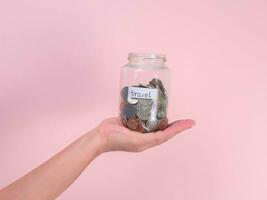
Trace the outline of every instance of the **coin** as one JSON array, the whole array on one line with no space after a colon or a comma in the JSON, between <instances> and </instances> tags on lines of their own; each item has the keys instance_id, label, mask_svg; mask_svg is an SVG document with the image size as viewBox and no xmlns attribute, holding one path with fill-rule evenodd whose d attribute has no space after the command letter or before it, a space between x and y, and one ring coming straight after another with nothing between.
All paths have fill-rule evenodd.
<instances>
[{"instance_id":1,"label":"coin","mask_svg":"<svg viewBox=\"0 0 267 200\"><path fill-rule=\"evenodd\" d=\"M139 102L140 104L145 105L151 105L153 103L152 99L140 99Z\"/></svg>"},{"instance_id":2,"label":"coin","mask_svg":"<svg viewBox=\"0 0 267 200\"><path fill-rule=\"evenodd\" d=\"M164 103L159 103L161 104L157 104L157 109L160 110L166 110L167 109L167 105Z\"/></svg>"},{"instance_id":3,"label":"coin","mask_svg":"<svg viewBox=\"0 0 267 200\"><path fill-rule=\"evenodd\" d=\"M145 121L149 119L150 115L150 113L143 113L139 111L137 111L137 117L140 119Z\"/></svg>"},{"instance_id":4,"label":"coin","mask_svg":"<svg viewBox=\"0 0 267 200\"><path fill-rule=\"evenodd\" d=\"M148 85L147 83L146 88L156 89L155 88L153 85L149 84Z\"/></svg>"},{"instance_id":5,"label":"coin","mask_svg":"<svg viewBox=\"0 0 267 200\"><path fill-rule=\"evenodd\" d=\"M163 84L161 80L157 78L153 78L148 84L142 83L130 86L133 87L137 87L147 89L145 88L152 89L157 89L157 98L153 99L131 98L128 94L128 87L122 87L121 94L122 100L120 103L120 117L123 125L128 128L142 133L146 133L159 130L163 130L168 125L167 112L168 97Z\"/></svg>"},{"instance_id":6,"label":"coin","mask_svg":"<svg viewBox=\"0 0 267 200\"><path fill-rule=\"evenodd\" d=\"M168 119L166 118L164 118L160 120L159 125L159 129L162 130L163 130L167 127L168 123Z\"/></svg>"},{"instance_id":7,"label":"coin","mask_svg":"<svg viewBox=\"0 0 267 200\"><path fill-rule=\"evenodd\" d=\"M150 118L148 121L147 119L146 126L149 131L153 131L157 129L158 122L157 118Z\"/></svg>"},{"instance_id":8,"label":"coin","mask_svg":"<svg viewBox=\"0 0 267 200\"><path fill-rule=\"evenodd\" d=\"M146 88L146 85L140 84L136 87Z\"/></svg>"},{"instance_id":9,"label":"coin","mask_svg":"<svg viewBox=\"0 0 267 200\"><path fill-rule=\"evenodd\" d=\"M165 107L168 105L168 101L167 96L164 96L163 101L162 99L162 104L166 106Z\"/></svg>"},{"instance_id":10,"label":"coin","mask_svg":"<svg viewBox=\"0 0 267 200\"><path fill-rule=\"evenodd\" d=\"M153 78L149 83L149 84L154 86L154 87L158 88L164 93L165 93L165 89L161 80L157 78Z\"/></svg>"},{"instance_id":11,"label":"coin","mask_svg":"<svg viewBox=\"0 0 267 200\"><path fill-rule=\"evenodd\" d=\"M158 97L157 101L158 99L158 104L162 104L166 103L167 99L165 94L159 89L158 92Z\"/></svg>"},{"instance_id":12,"label":"coin","mask_svg":"<svg viewBox=\"0 0 267 200\"><path fill-rule=\"evenodd\" d=\"M152 108L152 105L143 105L139 103L137 105L137 109L139 112L146 113L150 113Z\"/></svg>"},{"instance_id":13,"label":"coin","mask_svg":"<svg viewBox=\"0 0 267 200\"><path fill-rule=\"evenodd\" d=\"M138 103L139 100L138 99L134 99L129 96L128 95L127 100L130 104L134 104Z\"/></svg>"},{"instance_id":14,"label":"coin","mask_svg":"<svg viewBox=\"0 0 267 200\"><path fill-rule=\"evenodd\" d=\"M121 91L121 96L123 100L127 100L128 92L128 87L124 87Z\"/></svg>"},{"instance_id":15,"label":"coin","mask_svg":"<svg viewBox=\"0 0 267 200\"><path fill-rule=\"evenodd\" d=\"M124 108L124 115L128 118L134 118L136 113L136 109L133 105L129 104L126 104Z\"/></svg>"},{"instance_id":16,"label":"coin","mask_svg":"<svg viewBox=\"0 0 267 200\"><path fill-rule=\"evenodd\" d=\"M127 126L127 120L125 118L121 117L121 123L125 126Z\"/></svg>"},{"instance_id":17,"label":"coin","mask_svg":"<svg viewBox=\"0 0 267 200\"><path fill-rule=\"evenodd\" d=\"M132 130L136 130L138 122L136 119L129 119L127 122L127 126Z\"/></svg>"},{"instance_id":18,"label":"coin","mask_svg":"<svg viewBox=\"0 0 267 200\"><path fill-rule=\"evenodd\" d=\"M162 118L166 117L167 113L167 105L163 104L158 104L157 110L157 114L158 118Z\"/></svg>"},{"instance_id":19,"label":"coin","mask_svg":"<svg viewBox=\"0 0 267 200\"><path fill-rule=\"evenodd\" d=\"M165 118L167 114L166 110L161 110L157 112L157 117L160 118Z\"/></svg>"},{"instance_id":20,"label":"coin","mask_svg":"<svg viewBox=\"0 0 267 200\"><path fill-rule=\"evenodd\" d=\"M138 119L138 123L137 126L136 131L143 133L145 132L145 127L144 129L145 125L145 124L142 120Z\"/></svg>"}]
</instances>

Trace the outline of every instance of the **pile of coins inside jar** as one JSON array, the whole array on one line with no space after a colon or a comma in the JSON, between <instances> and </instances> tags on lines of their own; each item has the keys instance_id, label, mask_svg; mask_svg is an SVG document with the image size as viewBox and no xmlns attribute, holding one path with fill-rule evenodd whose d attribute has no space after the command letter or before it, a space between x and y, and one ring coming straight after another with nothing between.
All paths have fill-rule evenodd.
<instances>
[{"instance_id":1,"label":"pile of coins inside jar","mask_svg":"<svg viewBox=\"0 0 267 200\"><path fill-rule=\"evenodd\" d=\"M167 114L167 108L168 100L165 88L161 80L157 78L153 78L147 85L140 84L122 88L121 92L120 113L120 118L124 126L132 130L144 133L152 132L165 129L168 123ZM149 91L154 91L156 95L156 98L151 98L144 96L133 98L130 94L129 90L133 88L137 89L144 88L140 90Z\"/></svg>"}]
</instances>

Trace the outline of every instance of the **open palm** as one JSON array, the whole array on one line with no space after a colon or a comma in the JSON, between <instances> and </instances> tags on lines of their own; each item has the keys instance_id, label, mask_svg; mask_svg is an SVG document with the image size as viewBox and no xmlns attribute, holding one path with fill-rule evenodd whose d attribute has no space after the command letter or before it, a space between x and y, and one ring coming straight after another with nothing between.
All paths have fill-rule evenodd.
<instances>
[{"instance_id":1,"label":"open palm","mask_svg":"<svg viewBox=\"0 0 267 200\"><path fill-rule=\"evenodd\" d=\"M196 123L190 119L182 120L178 120L173 122L169 124L165 130L145 134L133 131L128 129L123 126L118 118L114 117L115 118L110 118L103 120L99 126L97 127L99 136L103 139L105 148L104 151L119 151L138 152L143 151L154 146L164 143L177 134L183 131L192 127Z\"/></svg>"}]
</instances>

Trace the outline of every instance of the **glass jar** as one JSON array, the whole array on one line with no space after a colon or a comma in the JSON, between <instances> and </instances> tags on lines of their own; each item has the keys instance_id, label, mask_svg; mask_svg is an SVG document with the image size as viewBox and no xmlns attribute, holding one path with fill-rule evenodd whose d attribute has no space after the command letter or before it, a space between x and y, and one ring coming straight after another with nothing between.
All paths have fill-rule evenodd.
<instances>
[{"instance_id":1,"label":"glass jar","mask_svg":"<svg viewBox=\"0 0 267 200\"><path fill-rule=\"evenodd\" d=\"M150 53L129 53L128 56L129 63L123 66L121 70L120 87L120 118L123 125L132 130L144 133L152 132L165 129L168 123L167 112L169 90L170 72L169 68L165 66L166 58L164 54Z\"/></svg>"}]
</instances>

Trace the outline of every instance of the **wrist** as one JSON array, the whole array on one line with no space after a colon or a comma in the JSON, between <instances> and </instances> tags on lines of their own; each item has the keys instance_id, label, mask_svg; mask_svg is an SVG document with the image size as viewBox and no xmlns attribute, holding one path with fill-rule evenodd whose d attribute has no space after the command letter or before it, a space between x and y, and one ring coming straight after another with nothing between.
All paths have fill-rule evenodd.
<instances>
[{"instance_id":1,"label":"wrist","mask_svg":"<svg viewBox=\"0 0 267 200\"><path fill-rule=\"evenodd\" d=\"M105 152L105 149L106 143L103 137L99 134L97 129L94 129L85 134L85 138L87 146L89 149L89 151L92 151L93 148L95 155L95 157L96 157L100 155Z\"/></svg>"}]
</instances>

